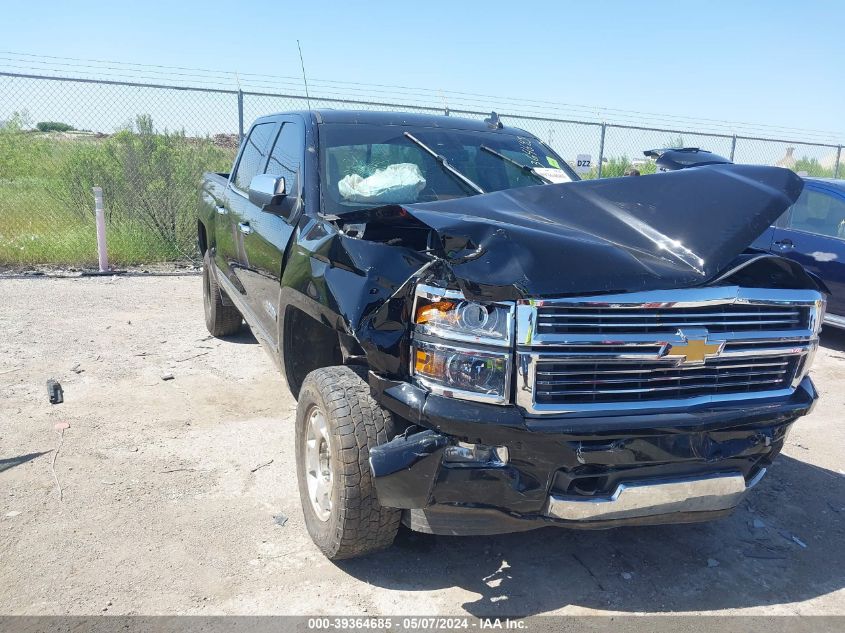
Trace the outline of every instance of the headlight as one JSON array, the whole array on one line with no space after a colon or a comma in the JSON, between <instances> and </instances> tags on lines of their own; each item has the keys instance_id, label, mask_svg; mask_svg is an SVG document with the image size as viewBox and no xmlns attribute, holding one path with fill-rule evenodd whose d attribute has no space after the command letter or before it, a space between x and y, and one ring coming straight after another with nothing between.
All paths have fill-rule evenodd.
<instances>
[{"instance_id":1,"label":"headlight","mask_svg":"<svg viewBox=\"0 0 845 633\"><path fill-rule=\"evenodd\" d=\"M417 289L414 305L414 320L416 333L452 340L496 346L510 346L512 336L513 304L501 303L481 303L465 300L460 292L419 285Z\"/></svg>"},{"instance_id":2,"label":"headlight","mask_svg":"<svg viewBox=\"0 0 845 633\"><path fill-rule=\"evenodd\" d=\"M482 303L467 300L460 291L443 289L420 284L416 287L413 311L414 335L411 364L411 372L417 383L438 394L458 398L500 404L508 403L510 389L511 346L513 337L514 303Z\"/></svg>"},{"instance_id":3,"label":"headlight","mask_svg":"<svg viewBox=\"0 0 845 633\"><path fill-rule=\"evenodd\" d=\"M471 350L423 341L415 341L412 352L413 356L412 370L415 377L422 385L439 394L466 399L503 403L507 401L509 378L509 354Z\"/></svg>"}]
</instances>

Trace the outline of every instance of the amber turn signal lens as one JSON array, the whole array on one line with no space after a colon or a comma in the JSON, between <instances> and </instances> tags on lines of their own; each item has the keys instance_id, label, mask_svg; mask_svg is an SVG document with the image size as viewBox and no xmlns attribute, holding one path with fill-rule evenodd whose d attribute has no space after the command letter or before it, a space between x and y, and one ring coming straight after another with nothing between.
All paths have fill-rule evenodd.
<instances>
[{"instance_id":1,"label":"amber turn signal lens","mask_svg":"<svg viewBox=\"0 0 845 633\"><path fill-rule=\"evenodd\" d=\"M417 349L415 355L415 369L416 373L432 377L438 377L442 376L444 363L442 357L436 356L421 349Z\"/></svg>"},{"instance_id":2,"label":"amber turn signal lens","mask_svg":"<svg viewBox=\"0 0 845 633\"><path fill-rule=\"evenodd\" d=\"M416 318L415 322L419 324L423 324L435 319L438 315L442 315L450 311L455 307L454 303L446 301L439 301L422 306L417 309Z\"/></svg>"}]
</instances>

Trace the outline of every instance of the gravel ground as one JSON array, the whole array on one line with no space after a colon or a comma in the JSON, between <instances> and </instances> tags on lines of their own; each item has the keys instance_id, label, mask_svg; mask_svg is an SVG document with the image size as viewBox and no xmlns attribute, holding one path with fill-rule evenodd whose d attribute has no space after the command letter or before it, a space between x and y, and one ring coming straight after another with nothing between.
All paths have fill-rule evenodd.
<instances>
[{"instance_id":1,"label":"gravel ground","mask_svg":"<svg viewBox=\"0 0 845 633\"><path fill-rule=\"evenodd\" d=\"M393 549L366 559L333 564L323 558L305 532L295 480L292 421L295 404L266 354L248 332L228 343L208 338L203 323L199 276L156 278L0 279L0 614L442 614L501 615L619 613L845 614L845 427L842 422L845 335L827 332L813 373L822 398L815 412L797 424L773 469L731 518L708 524L574 532L549 528L533 533L482 538L432 537L402 532ZM54 377L64 386L65 404L50 406L45 386ZM63 438L54 426L68 422Z\"/></svg>"}]
</instances>

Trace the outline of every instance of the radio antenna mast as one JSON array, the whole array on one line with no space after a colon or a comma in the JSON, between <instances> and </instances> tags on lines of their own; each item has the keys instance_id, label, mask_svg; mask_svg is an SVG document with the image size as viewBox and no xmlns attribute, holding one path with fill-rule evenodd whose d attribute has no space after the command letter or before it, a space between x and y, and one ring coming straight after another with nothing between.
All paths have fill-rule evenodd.
<instances>
[{"instance_id":1,"label":"radio antenna mast","mask_svg":"<svg viewBox=\"0 0 845 633\"><path fill-rule=\"evenodd\" d=\"M304 85L305 89L306 99L307 106L309 111L311 110L310 103L310 97L309 97L307 80L304 66L304 62L301 48L299 40L297 38L297 43L301 64Z\"/></svg>"}]
</instances>

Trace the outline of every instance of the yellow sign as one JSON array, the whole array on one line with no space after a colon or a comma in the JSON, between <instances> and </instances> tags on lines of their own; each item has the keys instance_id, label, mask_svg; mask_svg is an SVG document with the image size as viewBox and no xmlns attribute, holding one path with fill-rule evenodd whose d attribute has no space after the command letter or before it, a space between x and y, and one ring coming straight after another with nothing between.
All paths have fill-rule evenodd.
<instances>
[{"instance_id":1,"label":"yellow sign","mask_svg":"<svg viewBox=\"0 0 845 633\"><path fill-rule=\"evenodd\" d=\"M719 354L724 346L724 342L712 343L708 343L706 339L687 339L685 343L675 344L670 344L665 356L672 357L685 357L684 362L691 363L703 363L708 356L714 356Z\"/></svg>"}]
</instances>

